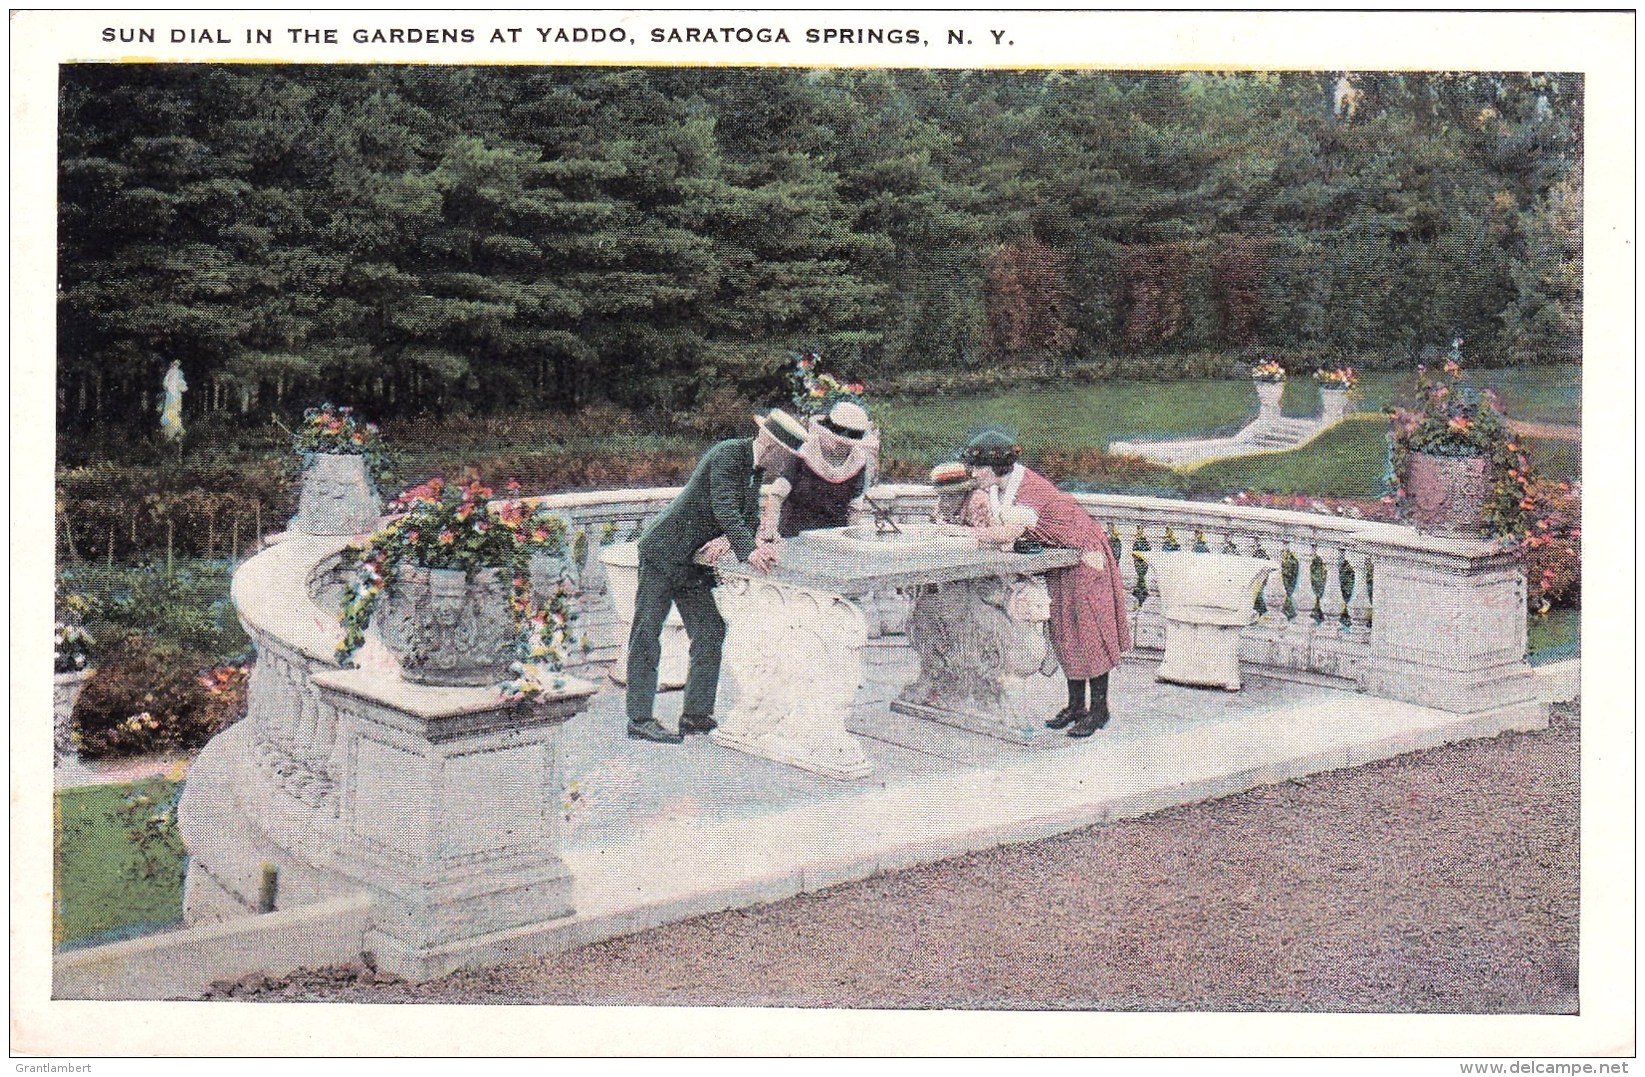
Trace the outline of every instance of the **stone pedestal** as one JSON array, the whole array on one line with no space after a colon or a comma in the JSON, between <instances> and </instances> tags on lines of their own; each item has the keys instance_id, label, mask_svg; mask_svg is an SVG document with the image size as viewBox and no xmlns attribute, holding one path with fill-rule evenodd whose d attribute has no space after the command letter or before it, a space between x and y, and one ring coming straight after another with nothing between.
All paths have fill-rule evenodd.
<instances>
[{"instance_id":1,"label":"stone pedestal","mask_svg":"<svg viewBox=\"0 0 1645 1077\"><path fill-rule=\"evenodd\" d=\"M1164 655L1155 679L1184 685L1220 687L1235 692L1242 687L1239 666L1241 630L1255 621L1254 597L1278 564L1269 560L1221 554L1180 552L1147 555L1151 580L1157 582L1165 628Z\"/></svg>"},{"instance_id":2,"label":"stone pedestal","mask_svg":"<svg viewBox=\"0 0 1645 1077\"><path fill-rule=\"evenodd\" d=\"M860 743L845 728L861 680L867 624L860 608L840 594L764 579L729 577L714 592L728 629L721 671L734 697L730 708L719 716L719 727L709 735L715 743L832 778L859 780L873 771Z\"/></svg>"},{"instance_id":3,"label":"stone pedestal","mask_svg":"<svg viewBox=\"0 0 1645 1077\"><path fill-rule=\"evenodd\" d=\"M1285 382L1275 382L1253 381L1253 385L1259 401L1259 413L1257 418L1258 422L1276 421L1281 418L1281 403L1285 386Z\"/></svg>"},{"instance_id":4,"label":"stone pedestal","mask_svg":"<svg viewBox=\"0 0 1645 1077\"><path fill-rule=\"evenodd\" d=\"M1341 422L1346 416L1348 404L1348 393L1347 389L1322 387L1320 391L1322 406L1320 422L1322 426L1329 427Z\"/></svg>"},{"instance_id":5,"label":"stone pedestal","mask_svg":"<svg viewBox=\"0 0 1645 1077\"><path fill-rule=\"evenodd\" d=\"M626 685L627 640L633 621L638 581L638 543L630 542L611 545L601 549L599 556L606 572L610 598L619 618L618 649L611 665L610 679L617 683ZM665 620L661 640L661 656L658 673L658 686L660 690L681 688L685 684L689 669L689 640L677 609L671 608Z\"/></svg>"},{"instance_id":6,"label":"stone pedestal","mask_svg":"<svg viewBox=\"0 0 1645 1077\"><path fill-rule=\"evenodd\" d=\"M53 683L54 751L54 766L73 766L79 764L79 756L72 739L72 716L75 705L88 677L89 669L54 674Z\"/></svg>"},{"instance_id":7,"label":"stone pedestal","mask_svg":"<svg viewBox=\"0 0 1645 1077\"><path fill-rule=\"evenodd\" d=\"M1049 599L1042 581L982 578L929 586L917 598L907 626L908 639L920 660L920 674L891 705L893 710L1021 745L1038 746L1067 743L1066 737L1049 733L1043 725L1064 700L1065 682L1052 675L1056 669L1045 627L1049 614Z\"/></svg>"},{"instance_id":8,"label":"stone pedestal","mask_svg":"<svg viewBox=\"0 0 1645 1077\"><path fill-rule=\"evenodd\" d=\"M316 453L305 456L298 511L292 523L293 529L312 535L351 535L372 530L381 514L380 500L371 480L365 456L351 454Z\"/></svg>"},{"instance_id":9,"label":"stone pedestal","mask_svg":"<svg viewBox=\"0 0 1645 1077\"><path fill-rule=\"evenodd\" d=\"M424 686L363 670L316 675L314 682L337 710L346 778L341 793L339 870L369 886L377 899L365 943L382 968L411 979L425 979L464 965L471 956L486 953L499 932L517 942L531 927L571 915L571 879L559 855L556 730L586 706L596 688L574 678L550 697L527 703L506 702L493 689Z\"/></svg>"},{"instance_id":10,"label":"stone pedestal","mask_svg":"<svg viewBox=\"0 0 1645 1077\"><path fill-rule=\"evenodd\" d=\"M1538 706L1535 680L1527 660L1526 583L1519 554L1485 541L1427 537L1400 544L1369 541L1364 545L1375 566L1375 614L1371 626L1370 650L1361 673L1363 689L1374 694L1462 713Z\"/></svg>"}]
</instances>

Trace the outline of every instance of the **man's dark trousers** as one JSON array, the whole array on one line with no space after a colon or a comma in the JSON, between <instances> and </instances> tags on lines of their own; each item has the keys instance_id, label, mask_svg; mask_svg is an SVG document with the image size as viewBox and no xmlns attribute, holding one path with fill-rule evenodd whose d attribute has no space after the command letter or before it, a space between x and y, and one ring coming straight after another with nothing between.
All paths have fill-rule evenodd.
<instances>
[{"instance_id":1,"label":"man's dark trousers","mask_svg":"<svg viewBox=\"0 0 1645 1077\"><path fill-rule=\"evenodd\" d=\"M688 675L684 693L683 714L709 717L714 711L726 627L713 598L714 574L702 566L653 566L641 558L635 604L635 613L628 644L627 675L627 717L632 724L652 719L661 653L660 637L670 607L677 607L690 641Z\"/></svg>"}]
</instances>

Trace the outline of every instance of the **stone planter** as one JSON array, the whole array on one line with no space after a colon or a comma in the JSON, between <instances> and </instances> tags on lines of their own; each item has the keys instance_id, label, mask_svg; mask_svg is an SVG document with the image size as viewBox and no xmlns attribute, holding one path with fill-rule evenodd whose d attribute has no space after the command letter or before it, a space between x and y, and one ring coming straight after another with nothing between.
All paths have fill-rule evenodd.
<instances>
[{"instance_id":1,"label":"stone planter","mask_svg":"<svg viewBox=\"0 0 1645 1077\"><path fill-rule=\"evenodd\" d=\"M54 764L78 761L78 753L73 744L71 719L75 705L92 670L82 670L55 674L53 680L54 730Z\"/></svg>"},{"instance_id":2,"label":"stone planter","mask_svg":"<svg viewBox=\"0 0 1645 1077\"><path fill-rule=\"evenodd\" d=\"M1483 457L1449 457L1411 453L1406 486L1408 520L1420 530L1438 535L1478 537L1483 510L1491 489L1490 461Z\"/></svg>"},{"instance_id":3,"label":"stone planter","mask_svg":"<svg viewBox=\"0 0 1645 1077\"><path fill-rule=\"evenodd\" d=\"M598 557L606 570L610 596L620 623L619 648L611 666L610 679L618 684L626 684L628 641L634 617L639 567L638 542L629 542L603 547ZM687 680L689 661L689 641L677 608L671 608L665 619L661 639L661 656L658 673L658 688L663 690L681 688Z\"/></svg>"},{"instance_id":4,"label":"stone planter","mask_svg":"<svg viewBox=\"0 0 1645 1077\"><path fill-rule=\"evenodd\" d=\"M1259 400L1259 420L1278 420L1281 416L1280 408L1285 386L1285 382L1252 381Z\"/></svg>"},{"instance_id":5,"label":"stone planter","mask_svg":"<svg viewBox=\"0 0 1645 1077\"><path fill-rule=\"evenodd\" d=\"M1322 424L1328 426L1341 422L1346 416L1348 405L1348 389L1323 387L1320 391L1322 405L1321 420Z\"/></svg>"},{"instance_id":6,"label":"stone planter","mask_svg":"<svg viewBox=\"0 0 1645 1077\"><path fill-rule=\"evenodd\" d=\"M363 455L351 454L313 453L306 456L297 514L292 525L295 530L316 535L351 535L371 530L381 514L381 504Z\"/></svg>"},{"instance_id":7,"label":"stone planter","mask_svg":"<svg viewBox=\"0 0 1645 1077\"><path fill-rule=\"evenodd\" d=\"M517 657L518 634L510 605L511 585L499 569L484 569L470 581L461 569L433 569L403 565L382 597L373 621L384 644L400 661L403 676L410 681L426 685L479 687L506 680L509 666Z\"/></svg>"}]
</instances>

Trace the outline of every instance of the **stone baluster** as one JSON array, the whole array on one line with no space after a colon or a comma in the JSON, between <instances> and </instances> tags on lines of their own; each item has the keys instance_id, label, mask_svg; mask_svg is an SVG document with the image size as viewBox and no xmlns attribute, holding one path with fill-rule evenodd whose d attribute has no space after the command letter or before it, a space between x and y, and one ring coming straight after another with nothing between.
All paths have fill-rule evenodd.
<instances>
[{"instance_id":1,"label":"stone baluster","mask_svg":"<svg viewBox=\"0 0 1645 1077\"><path fill-rule=\"evenodd\" d=\"M1266 613L1261 621L1271 627L1284 627L1288 622L1286 607L1288 592L1283 572L1278 570L1270 573L1262 591ZM1282 536L1270 535L1261 538L1255 555L1266 557L1283 566L1283 558L1288 546Z\"/></svg>"},{"instance_id":2,"label":"stone baluster","mask_svg":"<svg viewBox=\"0 0 1645 1077\"><path fill-rule=\"evenodd\" d=\"M1370 560L1364 553L1356 550L1350 550L1345 553L1352 570L1352 590L1347 603L1349 621L1348 632L1354 635L1368 635L1370 630L1371 611Z\"/></svg>"},{"instance_id":3,"label":"stone baluster","mask_svg":"<svg viewBox=\"0 0 1645 1077\"><path fill-rule=\"evenodd\" d=\"M1296 616L1293 622L1294 627L1311 630L1315 624L1315 615L1319 609L1320 595L1313 582L1314 563L1318 557L1317 539L1311 535L1297 542L1294 550L1298 564L1298 569L1293 601L1296 609Z\"/></svg>"},{"instance_id":4,"label":"stone baluster","mask_svg":"<svg viewBox=\"0 0 1645 1077\"><path fill-rule=\"evenodd\" d=\"M1141 613L1155 617L1161 616L1161 602L1158 592L1157 578L1151 567L1145 574L1146 591L1139 608ZM1159 532L1150 536L1143 532L1149 547L1144 552L1145 562L1148 554L1166 552L1166 529L1161 528Z\"/></svg>"},{"instance_id":5,"label":"stone baluster","mask_svg":"<svg viewBox=\"0 0 1645 1077\"><path fill-rule=\"evenodd\" d=\"M1109 532L1111 543L1117 543L1118 547L1116 554L1124 590L1129 594L1134 592L1138 575L1134 557L1134 540L1129 531L1116 525L1110 525Z\"/></svg>"},{"instance_id":6,"label":"stone baluster","mask_svg":"<svg viewBox=\"0 0 1645 1077\"><path fill-rule=\"evenodd\" d=\"M1322 616L1321 627L1333 631L1340 629L1342 615L1345 608L1342 592L1342 579L1340 567L1344 555L1342 549L1336 543L1327 541L1319 546L1320 555L1324 566L1323 590L1320 596L1320 608Z\"/></svg>"}]
</instances>

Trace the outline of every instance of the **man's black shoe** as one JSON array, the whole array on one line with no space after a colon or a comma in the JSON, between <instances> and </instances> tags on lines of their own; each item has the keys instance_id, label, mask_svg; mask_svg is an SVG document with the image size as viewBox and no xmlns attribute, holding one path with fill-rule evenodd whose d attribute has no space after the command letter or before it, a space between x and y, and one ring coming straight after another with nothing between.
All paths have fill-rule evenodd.
<instances>
[{"instance_id":1,"label":"man's black shoe","mask_svg":"<svg viewBox=\"0 0 1645 1077\"><path fill-rule=\"evenodd\" d=\"M719 724L710 716L682 715L679 724L681 734L705 734L713 731Z\"/></svg>"},{"instance_id":2,"label":"man's black shoe","mask_svg":"<svg viewBox=\"0 0 1645 1077\"><path fill-rule=\"evenodd\" d=\"M1060 711L1045 723L1047 728L1055 730L1062 729L1083 719L1087 713L1086 708L1070 706Z\"/></svg>"},{"instance_id":3,"label":"man's black shoe","mask_svg":"<svg viewBox=\"0 0 1645 1077\"><path fill-rule=\"evenodd\" d=\"M627 736L632 739L645 740L660 743L677 744L682 742L684 738L682 734L669 731L653 719L649 719L643 722L629 722L627 728Z\"/></svg>"}]
</instances>

